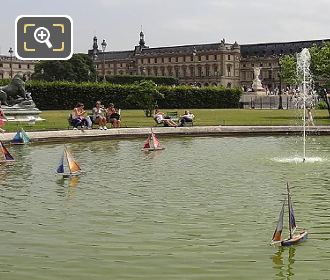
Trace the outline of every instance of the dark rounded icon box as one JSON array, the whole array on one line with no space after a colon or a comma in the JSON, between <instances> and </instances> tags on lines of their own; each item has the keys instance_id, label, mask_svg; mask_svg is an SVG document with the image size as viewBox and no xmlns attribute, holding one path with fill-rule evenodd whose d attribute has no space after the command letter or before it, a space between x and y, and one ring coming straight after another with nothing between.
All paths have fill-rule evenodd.
<instances>
[{"instance_id":1,"label":"dark rounded icon box","mask_svg":"<svg viewBox=\"0 0 330 280\"><path fill-rule=\"evenodd\" d=\"M17 17L15 26L16 36L15 35L16 43L15 53L17 58L24 60L65 60L70 59L73 53L73 26L72 17L65 15L22 15Z\"/></svg>"}]
</instances>

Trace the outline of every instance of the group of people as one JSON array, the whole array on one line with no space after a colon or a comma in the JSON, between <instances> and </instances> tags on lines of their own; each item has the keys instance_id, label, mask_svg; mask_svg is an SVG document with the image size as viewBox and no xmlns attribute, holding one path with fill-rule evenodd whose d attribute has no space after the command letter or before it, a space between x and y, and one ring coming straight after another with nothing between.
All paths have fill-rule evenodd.
<instances>
[{"instance_id":1,"label":"group of people","mask_svg":"<svg viewBox=\"0 0 330 280\"><path fill-rule=\"evenodd\" d=\"M72 121L73 129L77 129L78 126L81 126L83 128L91 129L93 124L97 124L101 130L107 130L107 123L111 123L114 128L119 128L121 124L120 117L120 110L116 108L113 103L110 103L108 107L106 108L102 105L101 101L97 101L94 108L92 110L92 115L87 115L83 103L78 103L73 110L72 115Z\"/></svg>"},{"instance_id":2,"label":"group of people","mask_svg":"<svg viewBox=\"0 0 330 280\"><path fill-rule=\"evenodd\" d=\"M179 122L177 123L168 116L167 116L157 108L156 107L153 117L157 124L164 124L164 126L171 127L183 127L188 122L193 122L194 117L195 117L190 111L186 110L185 110L184 114L179 117Z\"/></svg>"}]
</instances>

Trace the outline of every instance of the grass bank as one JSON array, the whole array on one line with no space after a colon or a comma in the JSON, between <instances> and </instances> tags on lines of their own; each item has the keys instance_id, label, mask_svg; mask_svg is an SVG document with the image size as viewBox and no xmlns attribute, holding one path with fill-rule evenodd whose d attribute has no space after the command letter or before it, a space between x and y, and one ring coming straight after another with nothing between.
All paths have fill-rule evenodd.
<instances>
[{"instance_id":1,"label":"grass bank","mask_svg":"<svg viewBox=\"0 0 330 280\"><path fill-rule=\"evenodd\" d=\"M192 111L196 117L194 124L198 126L225 125L253 125L260 126L267 125L271 126L276 125L302 125L302 110L262 110L240 109L194 109ZM36 123L35 125L30 125L22 123L10 123L6 124L5 129L8 131L15 131L19 127L23 127L26 131L39 130L49 130L68 129L68 124L67 119L70 112L66 110L60 111L43 111L41 117L45 119L45 121ZM155 124L154 119L144 117L144 112L141 110L122 110L122 127L143 127L154 126ZM313 112L315 125L330 125L330 121L327 110L316 110ZM183 110L178 110L178 114L183 114ZM176 111L172 109L169 110L162 109L162 111Z\"/></svg>"}]
</instances>

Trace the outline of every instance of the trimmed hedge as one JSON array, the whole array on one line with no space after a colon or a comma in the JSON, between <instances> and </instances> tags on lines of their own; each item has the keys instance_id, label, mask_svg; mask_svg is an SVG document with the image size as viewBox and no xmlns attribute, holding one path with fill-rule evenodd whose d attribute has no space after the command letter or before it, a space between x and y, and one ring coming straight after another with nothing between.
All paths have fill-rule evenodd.
<instances>
[{"instance_id":1,"label":"trimmed hedge","mask_svg":"<svg viewBox=\"0 0 330 280\"><path fill-rule=\"evenodd\" d=\"M58 110L71 109L79 102L83 102L87 108L92 108L97 100L101 100L106 106L110 103L114 103L118 107L124 109L142 109L133 104L129 100L128 96L132 94L138 94L140 89L138 85L116 85L108 83L88 83L58 82L30 81L26 82L26 90L32 93L32 97L38 108L42 110ZM166 86L160 86L156 88L163 94L165 98L157 100L157 103L160 108L175 108L179 109L190 108L239 108L239 100L242 93L240 89L231 89L220 87L208 87L196 88L188 86L178 86L174 87Z\"/></svg>"},{"instance_id":2,"label":"trimmed hedge","mask_svg":"<svg viewBox=\"0 0 330 280\"><path fill-rule=\"evenodd\" d=\"M132 84L136 82L139 82L143 80L151 80L157 84L160 85L178 85L179 82L177 78L172 77L152 76L148 76L120 75L117 75L113 76L106 76L106 80L114 84ZM102 80L102 77L99 77L100 81Z\"/></svg>"}]
</instances>

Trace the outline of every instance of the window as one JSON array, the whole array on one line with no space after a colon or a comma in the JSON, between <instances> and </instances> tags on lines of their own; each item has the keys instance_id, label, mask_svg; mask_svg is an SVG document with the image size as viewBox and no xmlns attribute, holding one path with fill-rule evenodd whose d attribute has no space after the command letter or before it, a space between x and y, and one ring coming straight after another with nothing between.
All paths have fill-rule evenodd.
<instances>
[{"instance_id":1,"label":"window","mask_svg":"<svg viewBox=\"0 0 330 280\"><path fill-rule=\"evenodd\" d=\"M246 64L243 64L243 67L246 67Z\"/></svg>"},{"instance_id":2,"label":"window","mask_svg":"<svg viewBox=\"0 0 330 280\"><path fill-rule=\"evenodd\" d=\"M263 63L260 63L260 67L263 67Z\"/></svg>"},{"instance_id":3,"label":"window","mask_svg":"<svg viewBox=\"0 0 330 280\"><path fill-rule=\"evenodd\" d=\"M206 76L209 77L210 75L209 65L208 67L207 65L206 70Z\"/></svg>"},{"instance_id":4,"label":"window","mask_svg":"<svg viewBox=\"0 0 330 280\"><path fill-rule=\"evenodd\" d=\"M198 69L198 76L201 77L202 75L202 68L200 66Z\"/></svg>"},{"instance_id":5,"label":"window","mask_svg":"<svg viewBox=\"0 0 330 280\"><path fill-rule=\"evenodd\" d=\"M227 75L230 76L231 76L231 65L229 64L227 64Z\"/></svg>"},{"instance_id":6,"label":"window","mask_svg":"<svg viewBox=\"0 0 330 280\"><path fill-rule=\"evenodd\" d=\"M209 55L206 55L206 60L209 60Z\"/></svg>"},{"instance_id":7,"label":"window","mask_svg":"<svg viewBox=\"0 0 330 280\"><path fill-rule=\"evenodd\" d=\"M179 57L176 57L176 62L179 62Z\"/></svg>"},{"instance_id":8,"label":"window","mask_svg":"<svg viewBox=\"0 0 330 280\"><path fill-rule=\"evenodd\" d=\"M162 63L164 63L164 57L162 57L161 60Z\"/></svg>"},{"instance_id":9,"label":"window","mask_svg":"<svg viewBox=\"0 0 330 280\"><path fill-rule=\"evenodd\" d=\"M0 63L0 67L3 67L3 65L4 64Z\"/></svg>"},{"instance_id":10,"label":"window","mask_svg":"<svg viewBox=\"0 0 330 280\"><path fill-rule=\"evenodd\" d=\"M228 55L228 60L231 60L231 55Z\"/></svg>"},{"instance_id":11,"label":"window","mask_svg":"<svg viewBox=\"0 0 330 280\"><path fill-rule=\"evenodd\" d=\"M271 79L272 79L272 70L268 70L268 78Z\"/></svg>"},{"instance_id":12,"label":"window","mask_svg":"<svg viewBox=\"0 0 330 280\"><path fill-rule=\"evenodd\" d=\"M22 67L21 63L20 65L19 63L18 68L21 69Z\"/></svg>"},{"instance_id":13,"label":"window","mask_svg":"<svg viewBox=\"0 0 330 280\"><path fill-rule=\"evenodd\" d=\"M152 63L151 62L150 58L148 58L148 64Z\"/></svg>"}]
</instances>

